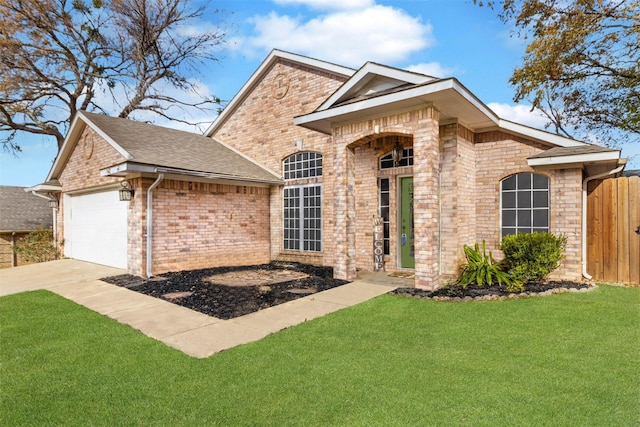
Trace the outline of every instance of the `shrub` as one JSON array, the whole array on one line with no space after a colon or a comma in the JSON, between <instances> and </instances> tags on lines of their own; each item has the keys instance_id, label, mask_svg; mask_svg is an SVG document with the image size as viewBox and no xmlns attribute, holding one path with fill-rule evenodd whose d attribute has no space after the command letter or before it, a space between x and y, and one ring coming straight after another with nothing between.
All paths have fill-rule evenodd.
<instances>
[{"instance_id":1,"label":"shrub","mask_svg":"<svg viewBox=\"0 0 640 427\"><path fill-rule=\"evenodd\" d=\"M563 259L567 240L565 236L556 236L551 233L546 232L542 233L534 232L536 233L525 233L514 235L505 236L502 240L501 247L505 255L505 260L509 266L511 276L521 281L536 280L543 280L548 276L550 272L557 268L561 259Z\"/></svg>"},{"instance_id":2,"label":"shrub","mask_svg":"<svg viewBox=\"0 0 640 427\"><path fill-rule=\"evenodd\" d=\"M479 286L487 285L490 286L496 281L501 287L504 283L509 291L515 291L522 290L521 284L517 281L512 280L509 274L504 269L505 265L503 261L497 262L494 259L490 251L487 255L486 247L486 243L483 239L482 246L482 251L480 251L479 244L475 244L474 249L464 244L464 250L467 261L463 266L463 270L458 282L464 289L470 284L475 283Z\"/></svg>"},{"instance_id":3,"label":"shrub","mask_svg":"<svg viewBox=\"0 0 640 427\"><path fill-rule=\"evenodd\" d=\"M14 248L14 252L23 259L28 262L42 262L56 259L57 255L57 251L53 243L53 230L42 227L32 231L23 238L19 239L16 243Z\"/></svg>"}]
</instances>

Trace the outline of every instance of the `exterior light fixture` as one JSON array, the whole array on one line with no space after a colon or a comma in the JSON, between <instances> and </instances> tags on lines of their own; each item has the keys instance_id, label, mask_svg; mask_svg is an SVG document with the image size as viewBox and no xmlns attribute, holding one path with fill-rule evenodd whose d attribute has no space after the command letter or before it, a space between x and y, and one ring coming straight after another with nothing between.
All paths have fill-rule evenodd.
<instances>
[{"instance_id":1,"label":"exterior light fixture","mask_svg":"<svg viewBox=\"0 0 640 427\"><path fill-rule=\"evenodd\" d=\"M399 142L398 138L396 137L395 145L394 146L391 154L394 165L394 167L398 167L403 157L404 149L403 147Z\"/></svg>"},{"instance_id":2,"label":"exterior light fixture","mask_svg":"<svg viewBox=\"0 0 640 427\"><path fill-rule=\"evenodd\" d=\"M58 200L54 198L50 198L48 202L50 208L57 209L58 207Z\"/></svg>"},{"instance_id":3,"label":"exterior light fixture","mask_svg":"<svg viewBox=\"0 0 640 427\"><path fill-rule=\"evenodd\" d=\"M119 200L122 201L131 201L134 195L134 191L126 180L123 180L121 183L122 188L119 191Z\"/></svg>"}]
</instances>

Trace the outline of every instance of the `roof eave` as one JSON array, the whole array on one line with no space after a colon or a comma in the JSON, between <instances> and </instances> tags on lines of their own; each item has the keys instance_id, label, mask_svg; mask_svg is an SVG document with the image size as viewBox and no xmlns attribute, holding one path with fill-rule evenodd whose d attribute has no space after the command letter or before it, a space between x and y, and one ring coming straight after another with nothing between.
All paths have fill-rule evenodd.
<instances>
[{"instance_id":1,"label":"roof eave","mask_svg":"<svg viewBox=\"0 0 640 427\"><path fill-rule=\"evenodd\" d=\"M363 117L378 110L383 106L393 110L395 106L407 105L414 101L412 105L416 107L430 104L420 98L441 93L449 92L452 99L454 96L461 97L471 106L485 118L487 122L497 126L500 120L495 113L491 110L466 88L455 78L449 78L430 82L401 91L375 97L344 105L323 110L300 116L294 117L294 124L327 134L331 134L331 125L335 122L348 121L352 118L359 115Z\"/></svg>"},{"instance_id":2,"label":"roof eave","mask_svg":"<svg viewBox=\"0 0 640 427\"><path fill-rule=\"evenodd\" d=\"M158 165L149 165L131 162L124 162L116 165L100 170L100 176L120 177L124 178L133 175L162 173L177 176L190 177L212 181L237 182L247 184L247 183L273 185L279 185L283 183L283 180L277 177L271 179L230 175L208 172L196 171L166 167Z\"/></svg>"}]
</instances>

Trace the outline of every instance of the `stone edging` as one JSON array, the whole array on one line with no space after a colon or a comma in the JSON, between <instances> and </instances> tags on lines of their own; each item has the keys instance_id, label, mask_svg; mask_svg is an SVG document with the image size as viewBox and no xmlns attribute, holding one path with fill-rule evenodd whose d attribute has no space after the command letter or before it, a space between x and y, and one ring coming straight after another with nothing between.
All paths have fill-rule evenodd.
<instances>
[{"instance_id":1,"label":"stone edging","mask_svg":"<svg viewBox=\"0 0 640 427\"><path fill-rule=\"evenodd\" d=\"M598 286L594 284L590 284L588 288L556 288L541 292L528 292L514 293L507 295L486 295L474 297L466 296L468 297L451 297L441 296L429 297L426 299L431 299L435 301L450 301L454 302L473 301L490 301L510 299L514 299L534 297L547 296L555 294L568 293L578 293L589 292L597 288Z\"/></svg>"}]
</instances>

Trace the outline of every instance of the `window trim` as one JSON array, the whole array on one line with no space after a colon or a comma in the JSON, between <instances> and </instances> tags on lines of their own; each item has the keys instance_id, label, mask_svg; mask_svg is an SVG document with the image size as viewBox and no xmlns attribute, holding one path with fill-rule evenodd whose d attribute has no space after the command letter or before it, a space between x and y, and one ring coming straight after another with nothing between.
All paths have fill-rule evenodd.
<instances>
[{"instance_id":1,"label":"window trim","mask_svg":"<svg viewBox=\"0 0 640 427\"><path fill-rule=\"evenodd\" d=\"M289 251L313 253L318 253L323 252L324 247L323 242L324 233L323 226L323 191L321 183L311 183L313 184L293 185L284 186L282 200L282 246L283 250ZM298 249L286 248L285 241L285 230L294 230L291 228L287 228L284 222L288 220L285 215L285 208L286 190L291 190L294 189L299 189L299 204L297 208L299 215L299 228ZM320 214L319 218L312 217L313 220L320 220L320 228L310 228L306 231L315 230L320 232L319 240L314 238L312 239L305 239L304 234L305 230L304 225L305 216L304 215L304 188L319 188L319 202ZM306 242L315 242L319 244L319 249L304 249Z\"/></svg>"},{"instance_id":2,"label":"window trim","mask_svg":"<svg viewBox=\"0 0 640 427\"><path fill-rule=\"evenodd\" d=\"M545 232L550 232L551 228L551 179L548 175L526 171L522 172L513 173L502 178L499 182L499 225L500 241L505 237L504 228L511 228L515 229L515 234L520 234L525 231L518 231L519 228L529 228L528 233L537 232L540 230L533 230L546 228ZM518 193L521 191L523 192L529 190L531 193L531 207L527 208L517 208ZM535 211L543 211L546 210L547 218L547 227L534 227L534 222L533 215ZM505 191L511 193L515 193L516 205L514 208L505 208L503 205L503 195ZM518 225L518 211L530 211L531 225L520 227ZM504 226L504 209L512 210L516 213L515 226ZM534 195L536 191L539 192L546 192L546 207L534 207ZM518 187L518 180L517 176L526 174L530 175L531 179L531 187L528 189ZM542 189L536 189L533 184L535 175L546 178L546 188ZM503 183L511 177L516 177L516 186L514 190L503 190ZM507 236L514 233L506 234Z\"/></svg>"},{"instance_id":3,"label":"window trim","mask_svg":"<svg viewBox=\"0 0 640 427\"><path fill-rule=\"evenodd\" d=\"M284 180L288 182L298 180L322 177L323 167L323 153L316 151L300 151L286 157L282 161L282 175ZM305 167L304 162L314 163L313 167L309 166ZM310 158L304 159L305 154ZM290 177L293 173L294 177ZM297 176L299 174L302 176Z\"/></svg>"}]
</instances>

